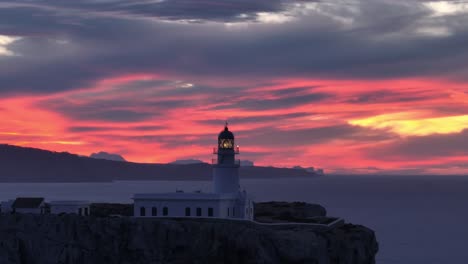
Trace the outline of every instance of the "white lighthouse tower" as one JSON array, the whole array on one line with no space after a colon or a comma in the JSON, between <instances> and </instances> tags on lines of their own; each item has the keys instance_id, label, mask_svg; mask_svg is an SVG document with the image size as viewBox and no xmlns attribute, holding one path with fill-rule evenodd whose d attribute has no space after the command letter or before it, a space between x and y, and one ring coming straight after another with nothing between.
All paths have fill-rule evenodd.
<instances>
[{"instance_id":1,"label":"white lighthouse tower","mask_svg":"<svg viewBox=\"0 0 468 264\"><path fill-rule=\"evenodd\" d=\"M228 123L226 122L225 126L223 131L221 131L218 137L218 146L214 150L214 154L217 154L217 158L213 160L213 183L214 193L237 193L240 191L239 178L239 172L240 162L235 157L235 155L239 154L239 148L235 146L234 135L228 128Z\"/></svg>"}]
</instances>

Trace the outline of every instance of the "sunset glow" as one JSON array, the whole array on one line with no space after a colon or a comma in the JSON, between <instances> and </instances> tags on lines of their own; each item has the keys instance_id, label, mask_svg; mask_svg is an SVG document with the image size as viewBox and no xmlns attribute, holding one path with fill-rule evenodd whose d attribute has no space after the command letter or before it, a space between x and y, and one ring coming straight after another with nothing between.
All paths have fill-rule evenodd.
<instances>
[{"instance_id":1,"label":"sunset glow","mask_svg":"<svg viewBox=\"0 0 468 264\"><path fill-rule=\"evenodd\" d=\"M199 6L184 10L174 8L158 13L157 9L139 10L108 1L98 4L61 4L55 0L38 3L11 2L0 6L0 47L0 140L4 143L86 155L101 151L119 154L133 162L168 162L178 159L200 159L209 162L217 134L227 119L241 149L241 159L253 160L258 165L318 167L330 172L349 173L394 173L409 171L416 173L468 173L468 140L463 140L468 134L468 75L466 42L467 30L456 15L467 13L467 5L445 1L400 1L363 4L359 1L346 5L290 0L281 5L249 6L247 2L223 4L205 0L203 4L226 12L209 13ZM376 8L397 13L377 19L371 15ZM27 13L31 20L22 21Z\"/></svg>"}]
</instances>

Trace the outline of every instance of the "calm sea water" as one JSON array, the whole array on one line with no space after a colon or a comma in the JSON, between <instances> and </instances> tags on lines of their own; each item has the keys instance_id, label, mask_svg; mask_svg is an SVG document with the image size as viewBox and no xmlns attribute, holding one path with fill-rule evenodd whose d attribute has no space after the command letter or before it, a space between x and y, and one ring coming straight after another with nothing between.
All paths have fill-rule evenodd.
<instances>
[{"instance_id":1,"label":"calm sea water","mask_svg":"<svg viewBox=\"0 0 468 264\"><path fill-rule=\"evenodd\" d=\"M417 264L468 263L468 177L438 176L398 176L392 177L372 176L327 176L318 178L243 180L241 185L255 196L257 201L303 201L322 204L327 208L329 215L342 217L348 222L362 224L375 230L380 244L380 251L377 257L377 263L390 264ZM80 199L103 202L131 202L132 193L145 192L166 192L178 189L211 191L211 182L191 182L159 181L153 182L76 183L0 183L0 201L20 196L44 196L47 200L68 199Z\"/></svg>"}]
</instances>

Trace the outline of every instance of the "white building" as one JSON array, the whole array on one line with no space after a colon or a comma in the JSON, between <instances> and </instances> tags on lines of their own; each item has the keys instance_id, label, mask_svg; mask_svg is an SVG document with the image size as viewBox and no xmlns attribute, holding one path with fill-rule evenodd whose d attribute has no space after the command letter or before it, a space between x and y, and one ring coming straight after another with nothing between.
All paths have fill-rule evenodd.
<instances>
[{"instance_id":1,"label":"white building","mask_svg":"<svg viewBox=\"0 0 468 264\"><path fill-rule=\"evenodd\" d=\"M205 217L228 218L244 219L253 220L253 202L250 196L244 191L240 191L239 178L239 170L240 164L239 160L235 159L235 155L239 153L239 148L235 146L234 137L233 133L229 131L226 123L224 130L218 135L218 146L213 152L217 155L217 159L213 159L213 193L206 193L198 192L188 193L179 191L171 193L157 193L135 194L133 198L134 202L134 216L141 217Z\"/></svg>"},{"instance_id":2,"label":"white building","mask_svg":"<svg viewBox=\"0 0 468 264\"><path fill-rule=\"evenodd\" d=\"M90 213L90 203L86 201L51 201L50 204L50 213L53 214L63 214L61 213L70 214L75 214L83 216L88 216Z\"/></svg>"},{"instance_id":3,"label":"white building","mask_svg":"<svg viewBox=\"0 0 468 264\"><path fill-rule=\"evenodd\" d=\"M16 213L25 213L42 214L46 213L46 205L44 201L44 198L36 197L19 197L13 202L12 207L12 211Z\"/></svg>"}]
</instances>

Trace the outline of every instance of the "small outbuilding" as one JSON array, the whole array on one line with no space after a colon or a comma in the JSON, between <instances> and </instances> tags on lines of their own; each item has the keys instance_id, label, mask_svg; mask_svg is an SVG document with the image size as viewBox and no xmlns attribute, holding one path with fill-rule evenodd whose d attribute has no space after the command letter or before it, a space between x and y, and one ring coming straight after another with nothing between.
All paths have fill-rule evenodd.
<instances>
[{"instance_id":1,"label":"small outbuilding","mask_svg":"<svg viewBox=\"0 0 468 264\"><path fill-rule=\"evenodd\" d=\"M45 203L44 198L38 197L18 197L13 203L11 207L13 212L18 213L25 213L42 214L46 213L46 207L47 207Z\"/></svg>"},{"instance_id":2,"label":"small outbuilding","mask_svg":"<svg viewBox=\"0 0 468 264\"><path fill-rule=\"evenodd\" d=\"M90 203L87 201L51 201L50 204L50 209L51 214L75 214L83 216L88 216L90 213Z\"/></svg>"}]
</instances>

